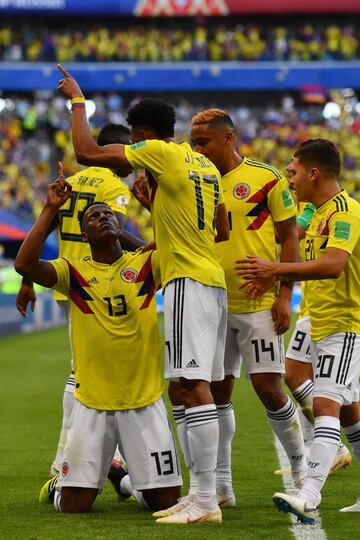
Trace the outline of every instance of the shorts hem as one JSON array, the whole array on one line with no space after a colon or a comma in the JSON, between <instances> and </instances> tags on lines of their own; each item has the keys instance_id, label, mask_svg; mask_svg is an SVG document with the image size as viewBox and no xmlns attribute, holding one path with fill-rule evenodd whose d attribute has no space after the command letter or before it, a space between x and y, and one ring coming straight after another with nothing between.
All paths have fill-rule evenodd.
<instances>
[{"instance_id":1,"label":"shorts hem","mask_svg":"<svg viewBox=\"0 0 360 540\"><path fill-rule=\"evenodd\" d=\"M183 372L179 371L181 372L174 374L164 374L164 378L167 380L179 381L180 378L184 378L190 380L202 380L206 381L210 383L216 381L223 380L224 376L220 374L209 375L199 371L193 372L189 371Z\"/></svg>"},{"instance_id":2,"label":"shorts hem","mask_svg":"<svg viewBox=\"0 0 360 540\"><path fill-rule=\"evenodd\" d=\"M285 358L287 359L296 361L304 363L312 364L312 362L311 358L297 357L296 355L293 355L293 353L286 353Z\"/></svg>"}]
</instances>

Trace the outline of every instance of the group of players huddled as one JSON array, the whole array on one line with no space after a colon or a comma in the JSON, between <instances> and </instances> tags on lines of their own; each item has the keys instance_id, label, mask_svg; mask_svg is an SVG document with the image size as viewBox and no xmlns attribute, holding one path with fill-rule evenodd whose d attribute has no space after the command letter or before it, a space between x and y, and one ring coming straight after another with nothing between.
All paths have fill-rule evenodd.
<instances>
[{"instance_id":1,"label":"group of players huddled","mask_svg":"<svg viewBox=\"0 0 360 540\"><path fill-rule=\"evenodd\" d=\"M360 373L360 206L339 186L340 156L332 141L314 138L299 145L287 169L288 181L278 169L237 153L235 125L224 110L210 109L197 114L192 118L191 145L174 141L175 110L163 100L144 98L127 112L130 131L122 126L106 125L96 141L92 138L85 113L85 98L75 79L59 64L63 76L57 89L72 102L72 138L77 161L89 167L65 180L60 162L57 179L49 185L47 202L16 257L15 269L25 277L16 304L24 316L29 302L35 303L32 281L55 290L58 301L68 316L73 359L72 372L65 387L63 426L50 478L40 492L40 501L52 500L58 512L88 512L108 476L120 497L133 496L152 512L158 523L222 522L222 508L236 506L231 470L231 445L235 430L235 417L231 399L235 379L240 376L241 361L272 427L287 454L294 483L294 493L274 493L273 500L278 509L295 514L302 522L313 523L318 515L322 488L330 471L351 463L350 453L340 440L340 424L356 456L360 461L360 419L358 380ZM190 477L190 491L180 498L182 481L176 445L162 398L163 380L160 370L160 339L157 322L155 292L161 287L164 295L165 371L179 442ZM131 192L151 213L154 242L145 245L123 229L129 190L119 179L134 170L138 174ZM304 281L303 306L285 358L283 334L290 328L293 281ZM39 259L46 236L58 225L60 238L60 257L52 262ZM289 398L282 385L283 375L298 405ZM359 502L343 511L360 511ZM289 187L296 193L296 205Z\"/></svg>"}]
</instances>

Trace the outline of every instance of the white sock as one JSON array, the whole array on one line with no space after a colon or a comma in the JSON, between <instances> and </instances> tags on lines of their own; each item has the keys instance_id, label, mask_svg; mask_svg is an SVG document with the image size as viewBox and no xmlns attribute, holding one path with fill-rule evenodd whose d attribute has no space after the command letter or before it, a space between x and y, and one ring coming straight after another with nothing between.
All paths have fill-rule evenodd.
<instances>
[{"instance_id":1,"label":"white sock","mask_svg":"<svg viewBox=\"0 0 360 540\"><path fill-rule=\"evenodd\" d=\"M310 450L308 469L301 492L310 506L315 506L317 505L320 492L327 478L330 469L334 460L340 438L340 423L339 419L329 416L320 416L315 418L314 435L314 440Z\"/></svg>"},{"instance_id":2,"label":"white sock","mask_svg":"<svg viewBox=\"0 0 360 540\"><path fill-rule=\"evenodd\" d=\"M305 449L309 449L313 441L314 435L314 425L308 419L304 414L302 409L298 403L297 408L297 410L300 423L304 441Z\"/></svg>"},{"instance_id":3,"label":"white sock","mask_svg":"<svg viewBox=\"0 0 360 540\"><path fill-rule=\"evenodd\" d=\"M139 504L141 504L144 508L148 510L150 509L144 498L144 497L141 491L133 490L133 494Z\"/></svg>"},{"instance_id":4,"label":"white sock","mask_svg":"<svg viewBox=\"0 0 360 540\"><path fill-rule=\"evenodd\" d=\"M293 474L298 474L306 471L307 466L304 453L305 451L303 438L300 424L297 412L291 399L289 397L287 403L280 409L276 411L272 411L266 410L269 421L274 432L280 441L288 457Z\"/></svg>"},{"instance_id":5,"label":"white sock","mask_svg":"<svg viewBox=\"0 0 360 540\"><path fill-rule=\"evenodd\" d=\"M216 486L216 467L219 436L219 428L217 411L214 403L190 408L185 411L188 430L188 440L193 468L197 481L197 487L196 500L202 507L211 510L217 507Z\"/></svg>"},{"instance_id":6,"label":"white sock","mask_svg":"<svg viewBox=\"0 0 360 540\"><path fill-rule=\"evenodd\" d=\"M53 503L55 508L55 510L60 512L62 511L61 506L61 490L59 491L55 490L54 499Z\"/></svg>"},{"instance_id":7,"label":"white sock","mask_svg":"<svg viewBox=\"0 0 360 540\"><path fill-rule=\"evenodd\" d=\"M134 495L134 491L131 485L130 478L128 474L125 476L120 480L119 487L121 494L125 496L130 496Z\"/></svg>"},{"instance_id":8,"label":"white sock","mask_svg":"<svg viewBox=\"0 0 360 540\"><path fill-rule=\"evenodd\" d=\"M355 455L358 462L360 463L360 422L358 422L350 426L346 427L343 428L346 436L351 446L352 450Z\"/></svg>"},{"instance_id":9,"label":"white sock","mask_svg":"<svg viewBox=\"0 0 360 540\"><path fill-rule=\"evenodd\" d=\"M185 410L185 406L174 406L172 407L174 419L176 423L177 431L180 447L183 453L184 461L186 466L189 471L190 481L190 486L188 496L192 501L195 497L197 490L197 478L195 472L193 471L191 458L188 437L188 430L186 421Z\"/></svg>"},{"instance_id":10,"label":"white sock","mask_svg":"<svg viewBox=\"0 0 360 540\"><path fill-rule=\"evenodd\" d=\"M69 422L72 411L75 403L75 399L72 393L66 390L65 389L63 396L63 411L62 426L60 435L58 443L58 447L54 461L52 465L57 471L61 471L61 468L63 460L63 455L67 440L67 436L69 428Z\"/></svg>"},{"instance_id":11,"label":"white sock","mask_svg":"<svg viewBox=\"0 0 360 540\"><path fill-rule=\"evenodd\" d=\"M308 378L304 383L297 388L293 393L294 397L299 404L304 415L312 425L314 424L313 405L313 394L314 386L313 382Z\"/></svg>"},{"instance_id":12,"label":"white sock","mask_svg":"<svg viewBox=\"0 0 360 540\"><path fill-rule=\"evenodd\" d=\"M235 431L235 416L232 403L224 405L217 405L217 409L219 422L219 441L217 457L216 480L216 488L217 494L224 495L233 495L231 463L231 447L232 441Z\"/></svg>"}]
</instances>

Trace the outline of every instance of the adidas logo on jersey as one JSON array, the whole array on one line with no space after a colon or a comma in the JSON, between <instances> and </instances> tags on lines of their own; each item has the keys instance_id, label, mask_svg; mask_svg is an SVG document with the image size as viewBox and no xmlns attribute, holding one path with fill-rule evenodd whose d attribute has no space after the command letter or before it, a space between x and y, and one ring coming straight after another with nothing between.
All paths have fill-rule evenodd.
<instances>
[{"instance_id":1,"label":"adidas logo on jersey","mask_svg":"<svg viewBox=\"0 0 360 540\"><path fill-rule=\"evenodd\" d=\"M96 277L94 277L89 280L87 281L90 283L94 284L98 284L99 282Z\"/></svg>"},{"instance_id":2,"label":"adidas logo on jersey","mask_svg":"<svg viewBox=\"0 0 360 540\"><path fill-rule=\"evenodd\" d=\"M186 366L186 368L198 368L199 366L195 360L196 359L192 359Z\"/></svg>"}]
</instances>

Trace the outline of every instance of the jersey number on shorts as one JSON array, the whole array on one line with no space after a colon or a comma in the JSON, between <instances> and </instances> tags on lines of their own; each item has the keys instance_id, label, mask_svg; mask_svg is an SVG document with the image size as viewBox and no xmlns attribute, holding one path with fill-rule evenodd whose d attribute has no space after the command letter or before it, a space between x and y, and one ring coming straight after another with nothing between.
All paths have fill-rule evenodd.
<instances>
[{"instance_id":1,"label":"jersey number on shorts","mask_svg":"<svg viewBox=\"0 0 360 540\"><path fill-rule=\"evenodd\" d=\"M63 231L63 219L67 217L69 218L73 218L77 201L84 201L83 208L94 201L95 197L95 193L91 193L72 191L70 199L70 205L68 209L62 209L59 211L60 229L60 236L61 240L80 242L82 242L82 237L81 233L67 233ZM80 211L78 209L78 214ZM79 229L80 231L80 224Z\"/></svg>"},{"instance_id":2,"label":"jersey number on shorts","mask_svg":"<svg viewBox=\"0 0 360 540\"><path fill-rule=\"evenodd\" d=\"M212 175L200 174L194 171L190 170L188 172L190 180L194 181L195 191L195 197L197 210L197 214L198 228L201 230L205 229L204 208L201 183L212 184L214 188L214 211L212 225L213 229L217 228L216 227L216 215L218 203L219 195L219 189L218 180L216 175Z\"/></svg>"},{"instance_id":3,"label":"jersey number on shorts","mask_svg":"<svg viewBox=\"0 0 360 540\"><path fill-rule=\"evenodd\" d=\"M264 339L259 340L255 339L256 340L251 340L251 344L254 346L255 354L255 359L257 363L260 363L260 349L261 347L261 353L266 353L266 352L270 353L271 361L275 361L275 359L274 346L272 342L269 342L269 346L267 347ZM259 348L259 341L260 342L260 346Z\"/></svg>"},{"instance_id":4,"label":"jersey number on shorts","mask_svg":"<svg viewBox=\"0 0 360 540\"><path fill-rule=\"evenodd\" d=\"M331 376L333 366L335 357L334 355L320 355L318 361L316 368L316 373L315 378L317 379L321 377L322 378L330 378Z\"/></svg>"},{"instance_id":5,"label":"jersey number on shorts","mask_svg":"<svg viewBox=\"0 0 360 540\"><path fill-rule=\"evenodd\" d=\"M150 454L155 460L158 475L170 475L174 473L174 466L173 462L172 451L168 450L169 451L164 451L159 454L158 452L153 452Z\"/></svg>"}]
</instances>

